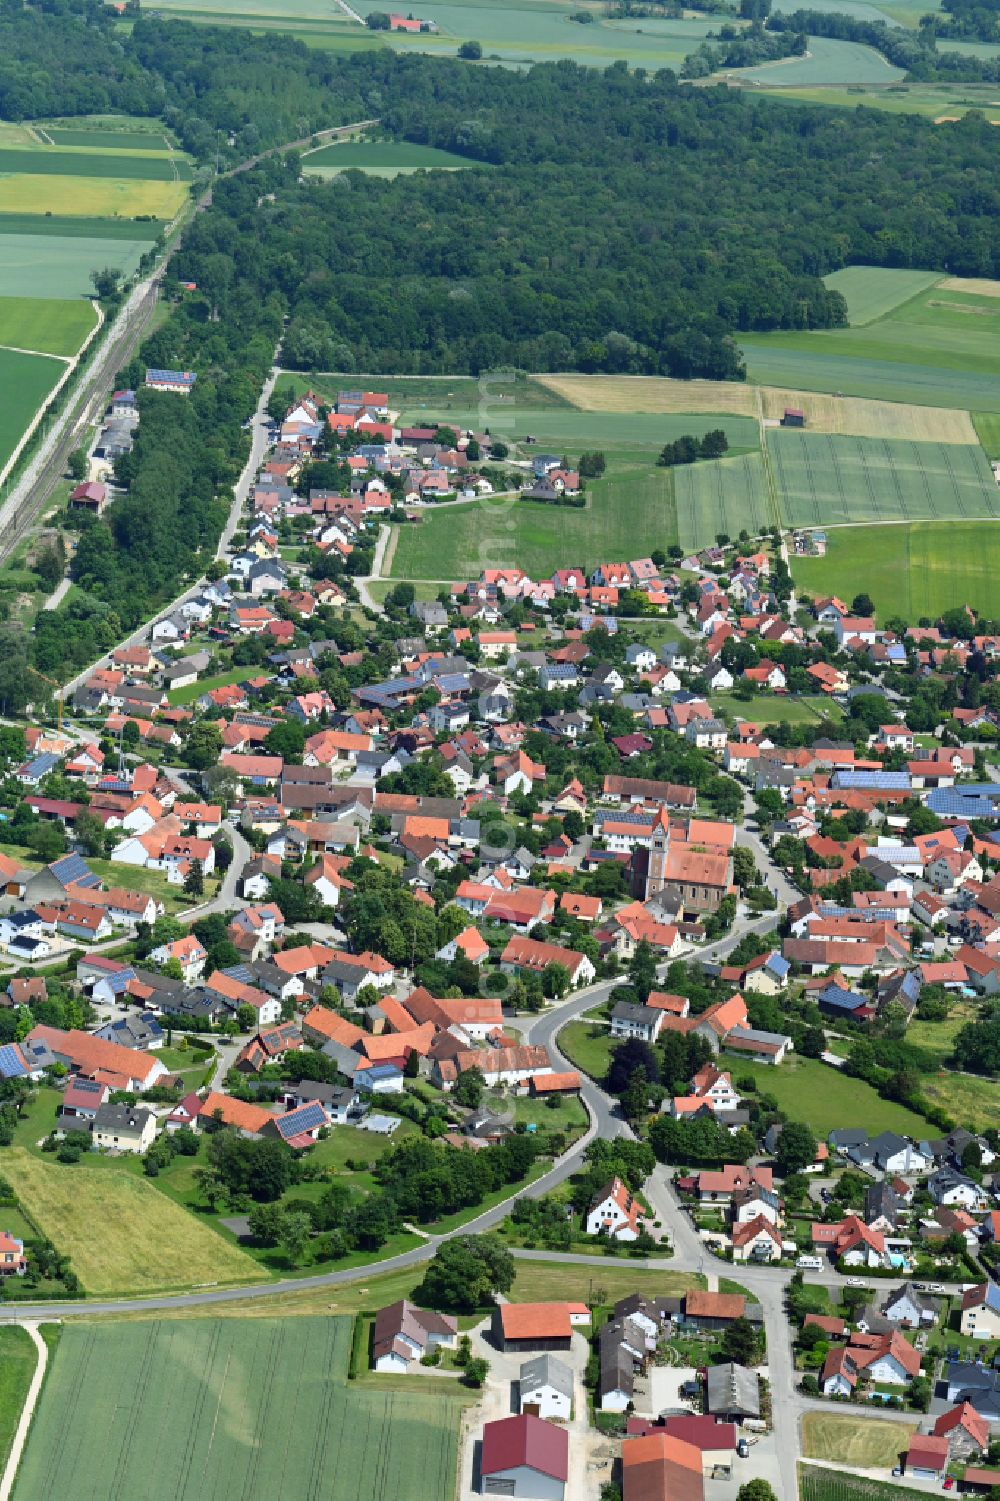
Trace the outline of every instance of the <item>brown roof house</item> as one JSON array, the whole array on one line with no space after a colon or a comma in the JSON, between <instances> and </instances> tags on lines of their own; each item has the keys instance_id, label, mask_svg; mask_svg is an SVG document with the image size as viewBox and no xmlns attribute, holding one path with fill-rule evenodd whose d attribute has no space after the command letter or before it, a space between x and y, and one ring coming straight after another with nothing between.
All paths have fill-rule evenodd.
<instances>
[{"instance_id":1,"label":"brown roof house","mask_svg":"<svg viewBox=\"0 0 1000 1501\"><path fill-rule=\"evenodd\" d=\"M374 1323L372 1341L372 1368L378 1372L406 1373L424 1354L439 1346L454 1347L457 1341L458 1327L455 1318L432 1311L418 1308L406 1300L401 1300L378 1311Z\"/></svg>"}]
</instances>

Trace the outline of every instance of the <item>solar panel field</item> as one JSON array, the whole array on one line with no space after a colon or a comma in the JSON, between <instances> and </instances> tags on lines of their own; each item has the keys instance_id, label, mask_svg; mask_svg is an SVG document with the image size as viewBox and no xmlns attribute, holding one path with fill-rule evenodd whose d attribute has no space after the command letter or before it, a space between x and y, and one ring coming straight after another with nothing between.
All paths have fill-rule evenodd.
<instances>
[{"instance_id":1,"label":"solar panel field","mask_svg":"<svg viewBox=\"0 0 1000 1501\"><path fill-rule=\"evenodd\" d=\"M828 526L840 524L955 518L994 518L1000 515L1000 493L982 449L966 445L880 440L784 430L768 433L768 448L782 516L788 526Z\"/></svg>"},{"instance_id":2,"label":"solar panel field","mask_svg":"<svg viewBox=\"0 0 1000 1501\"><path fill-rule=\"evenodd\" d=\"M75 1501L207 1501L262 1501L294 1496L299 1501L421 1501L452 1496L455 1484L459 1403L446 1396L422 1394L416 1377L412 1395L346 1381L353 1326L351 1318L306 1317L289 1320L262 1318L66 1326L47 1379L13 1493L17 1501L36 1501L41 1496L72 1495Z\"/></svg>"}]
</instances>

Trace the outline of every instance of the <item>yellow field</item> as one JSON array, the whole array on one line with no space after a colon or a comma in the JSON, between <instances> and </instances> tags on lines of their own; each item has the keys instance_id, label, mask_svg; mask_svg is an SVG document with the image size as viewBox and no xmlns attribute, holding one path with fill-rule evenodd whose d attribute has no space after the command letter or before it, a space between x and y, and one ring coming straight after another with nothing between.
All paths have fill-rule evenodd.
<instances>
[{"instance_id":1,"label":"yellow field","mask_svg":"<svg viewBox=\"0 0 1000 1501\"><path fill-rule=\"evenodd\" d=\"M1000 297L1000 281L985 279L952 277L943 280L937 284L937 289L988 297Z\"/></svg>"},{"instance_id":2,"label":"yellow field","mask_svg":"<svg viewBox=\"0 0 1000 1501\"><path fill-rule=\"evenodd\" d=\"M850 1417L810 1411L802 1419L803 1452L805 1456L854 1467L890 1469L899 1462L898 1454L906 1449L918 1425L877 1418L868 1413Z\"/></svg>"},{"instance_id":3,"label":"yellow field","mask_svg":"<svg viewBox=\"0 0 1000 1501\"><path fill-rule=\"evenodd\" d=\"M734 382L682 381L653 377L559 375L534 377L582 410L615 413L630 411L649 413L722 413L780 419L786 406L804 410L810 431L860 437L879 437L956 444L977 444L979 440L968 413L964 411L750 385Z\"/></svg>"},{"instance_id":4,"label":"yellow field","mask_svg":"<svg viewBox=\"0 0 1000 1501\"><path fill-rule=\"evenodd\" d=\"M96 1162L69 1166L41 1160L19 1147L4 1152L3 1172L28 1211L58 1250L67 1255L85 1290L92 1295L123 1295L266 1280L256 1262L145 1181L112 1163Z\"/></svg>"},{"instance_id":5,"label":"yellow field","mask_svg":"<svg viewBox=\"0 0 1000 1501\"><path fill-rule=\"evenodd\" d=\"M761 386L765 417L779 420L787 406L805 411L808 430L841 435L934 442L964 445L979 443L969 412L951 409L779 389Z\"/></svg>"},{"instance_id":6,"label":"yellow field","mask_svg":"<svg viewBox=\"0 0 1000 1501\"><path fill-rule=\"evenodd\" d=\"M92 217L134 217L138 215L150 215L162 219L171 219L187 198L188 184L137 179L122 181L112 179L36 174L18 174L0 179L0 213L55 214Z\"/></svg>"},{"instance_id":7,"label":"yellow field","mask_svg":"<svg viewBox=\"0 0 1000 1501\"><path fill-rule=\"evenodd\" d=\"M539 381L583 410L612 412L681 413L722 412L747 416L757 416L756 392L753 387L738 382L683 381L657 377L590 376L570 374L535 376Z\"/></svg>"}]
</instances>

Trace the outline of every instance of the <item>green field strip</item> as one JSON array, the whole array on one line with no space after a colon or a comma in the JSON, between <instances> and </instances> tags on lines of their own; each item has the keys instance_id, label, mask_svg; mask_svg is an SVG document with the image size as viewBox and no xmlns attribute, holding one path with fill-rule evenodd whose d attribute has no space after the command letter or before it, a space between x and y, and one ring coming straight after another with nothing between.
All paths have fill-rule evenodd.
<instances>
[{"instance_id":1,"label":"green field strip","mask_svg":"<svg viewBox=\"0 0 1000 1501\"><path fill-rule=\"evenodd\" d=\"M109 266L130 275L136 270L141 255L149 249L149 241L118 238L0 234L0 298L63 301L93 296L91 271ZM23 343L20 339L12 338L6 342Z\"/></svg>"},{"instance_id":2,"label":"green field strip","mask_svg":"<svg viewBox=\"0 0 1000 1501\"><path fill-rule=\"evenodd\" d=\"M93 306L82 300L67 301L0 296L0 345L63 357L75 355L97 322Z\"/></svg>"},{"instance_id":3,"label":"green field strip","mask_svg":"<svg viewBox=\"0 0 1000 1501\"><path fill-rule=\"evenodd\" d=\"M679 466L673 470L679 544L687 553L714 541L717 533L725 533L734 538L744 529L754 536L771 525L763 461L759 452L715 461L701 461L691 465Z\"/></svg>"},{"instance_id":4,"label":"green field strip","mask_svg":"<svg viewBox=\"0 0 1000 1501\"><path fill-rule=\"evenodd\" d=\"M191 164L183 157L133 156L101 152L84 152L76 150L0 148L0 175L8 176L16 174L76 176L98 178L148 179L153 181L192 180Z\"/></svg>"},{"instance_id":5,"label":"green field strip","mask_svg":"<svg viewBox=\"0 0 1000 1501\"><path fill-rule=\"evenodd\" d=\"M89 129L44 125L37 125L37 129L42 129L57 147L86 147L104 150L149 150L165 152L173 148L162 131L119 131L97 128Z\"/></svg>"},{"instance_id":6,"label":"green field strip","mask_svg":"<svg viewBox=\"0 0 1000 1501\"><path fill-rule=\"evenodd\" d=\"M144 247L155 239L166 226L167 220L135 219L18 213L0 213L0 235L29 235L54 239L75 238L87 238L95 240L130 240L144 242Z\"/></svg>"},{"instance_id":7,"label":"green field strip","mask_svg":"<svg viewBox=\"0 0 1000 1501\"><path fill-rule=\"evenodd\" d=\"M908 302L941 279L941 273L865 266L849 266L824 277L823 282L829 289L838 291L846 298L850 326L864 326L875 321Z\"/></svg>"}]
</instances>

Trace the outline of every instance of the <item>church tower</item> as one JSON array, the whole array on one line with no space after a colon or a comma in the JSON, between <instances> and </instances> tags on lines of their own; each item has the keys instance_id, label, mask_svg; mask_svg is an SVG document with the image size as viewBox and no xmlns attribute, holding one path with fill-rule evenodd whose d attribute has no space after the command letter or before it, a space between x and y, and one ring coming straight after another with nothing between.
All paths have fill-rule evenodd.
<instances>
[{"instance_id":1,"label":"church tower","mask_svg":"<svg viewBox=\"0 0 1000 1501\"><path fill-rule=\"evenodd\" d=\"M668 816L665 808L661 807L656 819L652 833L647 866L644 900L648 900L664 888L670 836Z\"/></svg>"}]
</instances>

